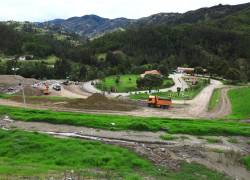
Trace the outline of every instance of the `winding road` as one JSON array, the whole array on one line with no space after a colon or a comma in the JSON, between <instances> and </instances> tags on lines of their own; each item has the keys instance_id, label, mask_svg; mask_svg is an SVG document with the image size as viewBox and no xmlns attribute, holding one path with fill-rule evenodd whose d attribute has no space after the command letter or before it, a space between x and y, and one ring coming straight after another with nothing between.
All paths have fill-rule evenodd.
<instances>
[{"instance_id":1,"label":"winding road","mask_svg":"<svg viewBox=\"0 0 250 180\"><path fill-rule=\"evenodd\" d=\"M179 87L183 90L188 88L188 87L187 83L181 78L185 75L181 74L172 74L168 76L170 77L169 78L173 79L174 83L175 83L172 87L168 88L160 89L159 92L165 92L170 91L175 92L177 91L177 87ZM96 83L100 80L93 80L95 81L91 81L83 83L82 88L85 91L89 93L103 93L102 91L98 89L93 85L92 86L92 82L95 83ZM149 91L145 90L143 91L132 91L128 93L111 93L105 92L105 95L111 97L125 96L129 96L130 94L141 93L146 93ZM150 92L154 92L153 90ZM157 90L156 92L158 92Z\"/></svg>"}]
</instances>

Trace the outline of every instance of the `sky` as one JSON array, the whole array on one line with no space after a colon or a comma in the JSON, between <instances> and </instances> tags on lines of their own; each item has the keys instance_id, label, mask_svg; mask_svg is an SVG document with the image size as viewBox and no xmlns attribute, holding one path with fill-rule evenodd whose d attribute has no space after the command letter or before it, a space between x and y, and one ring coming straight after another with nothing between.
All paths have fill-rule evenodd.
<instances>
[{"instance_id":1,"label":"sky","mask_svg":"<svg viewBox=\"0 0 250 180\"><path fill-rule=\"evenodd\" d=\"M14 20L17 21L25 21L40 22L60 18L65 19L70 17L87 15L90 14L95 14L107 18L113 18L124 17L132 19L135 19L148 16L154 14L162 12L177 12L182 13L190 10L194 10L203 7L208 7L220 4L229 4L233 5L237 4L246 3L250 0L0 0L0 21Z\"/></svg>"}]
</instances>

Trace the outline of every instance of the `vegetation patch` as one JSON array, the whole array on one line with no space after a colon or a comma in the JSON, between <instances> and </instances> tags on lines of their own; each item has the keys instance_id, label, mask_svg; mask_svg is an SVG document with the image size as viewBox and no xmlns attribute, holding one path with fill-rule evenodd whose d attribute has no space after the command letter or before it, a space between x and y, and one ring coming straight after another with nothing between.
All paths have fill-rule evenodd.
<instances>
[{"instance_id":1,"label":"vegetation patch","mask_svg":"<svg viewBox=\"0 0 250 180\"><path fill-rule=\"evenodd\" d=\"M228 116L228 118L235 119L246 119L250 118L250 100L249 102L250 96L250 87L242 87L244 88L235 89L231 89L228 93L229 97L231 101L232 107L232 114Z\"/></svg>"},{"instance_id":2,"label":"vegetation patch","mask_svg":"<svg viewBox=\"0 0 250 180\"><path fill-rule=\"evenodd\" d=\"M213 92L212 96L209 102L208 110L211 111L217 107L219 103L221 96L221 89L215 89Z\"/></svg>"},{"instance_id":3,"label":"vegetation patch","mask_svg":"<svg viewBox=\"0 0 250 180\"><path fill-rule=\"evenodd\" d=\"M208 143L222 143L222 140L217 138L207 137L208 138L204 138L206 139Z\"/></svg>"},{"instance_id":4,"label":"vegetation patch","mask_svg":"<svg viewBox=\"0 0 250 180\"><path fill-rule=\"evenodd\" d=\"M159 174L154 166L150 162L139 157L135 154L126 149L121 148L114 146L98 143L100 142L85 141L70 139L59 139L36 133L30 133L18 131L6 131L0 130L0 174L32 175L36 175L49 172L50 171L59 171L75 169L76 170L94 168L99 168L105 171L110 171L122 177L125 177L129 175L137 175L141 173L151 175L158 176Z\"/></svg>"},{"instance_id":5,"label":"vegetation patch","mask_svg":"<svg viewBox=\"0 0 250 180\"><path fill-rule=\"evenodd\" d=\"M245 164L246 168L250 171L250 155L246 156L242 159L244 164Z\"/></svg>"},{"instance_id":6,"label":"vegetation patch","mask_svg":"<svg viewBox=\"0 0 250 180\"><path fill-rule=\"evenodd\" d=\"M179 95L177 92L174 92L170 91L166 92L150 93L153 95L159 96L164 98L168 98L171 97L172 99L179 100L190 100L194 98L195 96L199 94L201 90L205 88L207 85L207 84L206 80L199 80L197 84L188 89L183 92L182 91ZM136 93L138 94L133 94L129 96L131 99L135 99L136 100L141 99L145 100L148 99L148 94L146 93Z\"/></svg>"},{"instance_id":7,"label":"vegetation patch","mask_svg":"<svg viewBox=\"0 0 250 180\"><path fill-rule=\"evenodd\" d=\"M0 116L9 115L12 119L24 121L29 122L46 122L56 124L66 124L70 125L90 127L103 129L122 130L135 130L158 131L164 130L172 134L178 133L182 134L205 135L227 135L232 136L237 135L246 136L250 136L250 124L231 121L219 120L199 120L177 119L173 119L150 117L119 116L117 115L105 115L87 114L68 112L58 112L46 110L38 110L18 108L11 107L5 106L0 106ZM116 124L113 126L109 125L112 123Z\"/></svg>"},{"instance_id":8,"label":"vegetation patch","mask_svg":"<svg viewBox=\"0 0 250 180\"><path fill-rule=\"evenodd\" d=\"M235 144L239 143L238 139L234 138L230 138L229 137L228 142Z\"/></svg>"},{"instance_id":9,"label":"vegetation patch","mask_svg":"<svg viewBox=\"0 0 250 180\"><path fill-rule=\"evenodd\" d=\"M179 138L170 134L166 134L159 137L164 140L169 141L174 140Z\"/></svg>"}]
</instances>

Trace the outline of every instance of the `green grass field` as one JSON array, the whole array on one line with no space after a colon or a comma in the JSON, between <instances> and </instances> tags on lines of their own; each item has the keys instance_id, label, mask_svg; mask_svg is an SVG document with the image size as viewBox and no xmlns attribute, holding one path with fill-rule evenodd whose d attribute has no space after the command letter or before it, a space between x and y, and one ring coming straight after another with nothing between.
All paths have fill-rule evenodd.
<instances>
[{"instance_id":1,"label":"green grass field","mask_svg":"<svg viewBox=\"0 0 250 180\"><path fill-rule=\"evenodd\" d=\"M142 90L137 88L136 80L139 78L139 75L131 74L129 75L121 75L120 78L120 83L117 84L116 82L117 76L110 76L105 78L99 83L95 86L99 89L102 89L107 91L111 89L113 86L117 91L118 92L124 92L135 91ZM172 87L173 83L172 79L165 79L162 88Z\"/></svg>"},{"instance_id":2,"label":"green grass field","mask_svg":"<svg viewBox=\"0 0 250 180\"><path fill-rule=\"evenodd\" d=\"M210 111L212 111L217 105L218 107L219 100L220 102L221 94L221 89L215 89L213 92L212 96L209 102L208 109Z\"/></svg>"},{"instance_id":3,"label":"green grass field","mask_svg":"<svg viewBox=\"0 0 250 180\"><path fill-rule=\"evenodd\" d=\"M180 180L186 177L193 180L199 180L201 176L204 179L212 179L216 180L227 179L225 176L214 171L208 169L201 165L190 163L191 164L182 163L180 171L171 171L165 168L155 166L147 160L140 157L134 153L126 149L115 146L104 144L97 142L72 139L62 139L36 133L17 131L8 131L0 130L0 179L7 177L34 176L42 178L49 174L54 175L65 172L65 170L72 170L82 172L87 172L83 170L87 170L88 174L85 173L81 174L87 178L103 179L120 179L135 180L143 179L146 177L152 177L155 179L171 179Z\"/></svg>"},{"instance_id":4,"label":"green grass field","mask_svg":"<svg viewBox=\"0 0 250 180\"><path fill-rule=\"evenodd\" d=\"M243 162L248 170L250 171L250 155L247 155L249 156L245 156L243 159Z\"/></svg>"},{"instance_id":5,"label":"green grass field","mask_svg":"<svg viewBox=\"0 0 250 180\"><path fill-rule=\"evenodd\" d=\"M190 88L184 92L181 92L179 96L177 92L164 92L152 93L152 95L155 95L164 98L168 98L170 97L175 100L189 100L193 99L196 95L198 95L203 88L207 86L208 85L204 82L206 81L199 81L197 85L191 88ZM144 93L139 93L141 94L135 94L128 96L132 99L137 100L141 99L144 100L148 99L148 94Z\"/></svg>"},{"instance_id":6,"label":"green grass field","mask_svg":"<svg viewBox=\"0 0 250 180\"><path fill-rule=\"evenodd\" d=\"M36 62L42 62L42 61L48 64L49 65L54 65L57 60L59 60L59 58L53 55L51 55L44 59L34 59L26 61L20 61L20 63L24 63L26 64ZM9 59L13 59L14 57L2 55L0 53L0 61L5 62L9 60Z\"/></svg>"},{"instance_id":7,"label":"green grass field","mask_svg":"<svg viewBox=\"0 0 250 180\"><path fill-rule=\"evenodd\" d=\"M90 127L102 129L117 130L128 130L151 131L157 131L164 130L171 134L178 133L184 134L203 135L235 135L250 136L250 124L244 123L240 123L236 121L212 120L192 120L178 119L156 118L137 117L129 116L107 115L84 114L80 113L62 112L57 112L46 110L36 110L17 108L4 106L0 106L0 116L8 115L12 118L16 120L31 122L47 122L55 124L66 124L70 125ZM114 126L110 125L115 122Z\"/></svg>"},{"instance_id":8,"label":"green grass field","mask_svg":"<svg viewBox=\"0 0 250 180\"><path fill-rule=\"evenodd\" d=\"M231 101L232 107L232 114L228 116L228 118L235 119L249 119L250 117L250 87L242 87L244 88L234 89L230 90L228 93L229 97Z\"/></svg>"}]
</instances>

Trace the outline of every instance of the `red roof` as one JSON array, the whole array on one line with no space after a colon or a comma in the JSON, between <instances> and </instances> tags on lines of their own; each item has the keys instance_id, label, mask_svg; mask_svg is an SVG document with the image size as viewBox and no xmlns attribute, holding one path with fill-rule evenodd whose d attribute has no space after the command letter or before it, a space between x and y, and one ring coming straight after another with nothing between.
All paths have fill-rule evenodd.
<instances>
[{"instance_id":1,"label":"red roof","mask_svg":"<svg viewBox=\"0 0 250 180\"><path fill-rule=\"evenodd\" d=\"M144 75L148 74L152 74L161 75L161 73L157 70L152 70L150 71L146 71L145 70Z\"/></svg>"}]
</instances>

